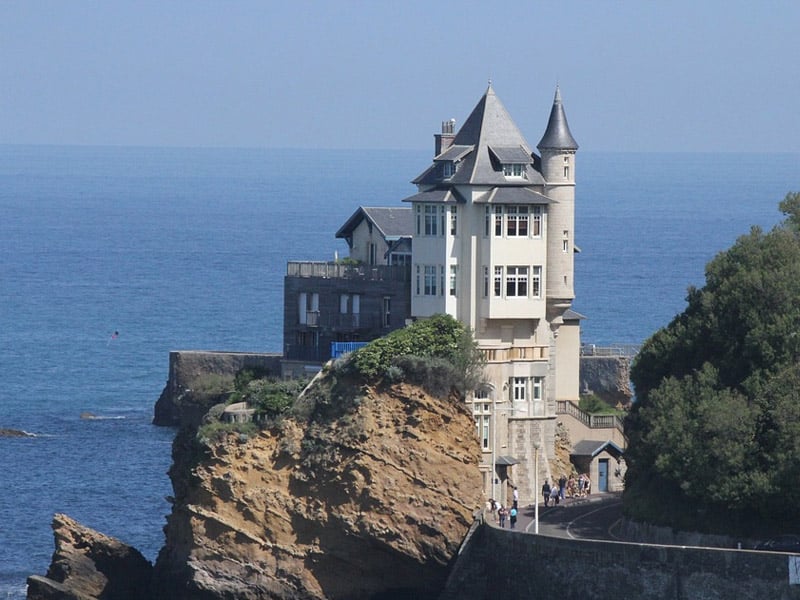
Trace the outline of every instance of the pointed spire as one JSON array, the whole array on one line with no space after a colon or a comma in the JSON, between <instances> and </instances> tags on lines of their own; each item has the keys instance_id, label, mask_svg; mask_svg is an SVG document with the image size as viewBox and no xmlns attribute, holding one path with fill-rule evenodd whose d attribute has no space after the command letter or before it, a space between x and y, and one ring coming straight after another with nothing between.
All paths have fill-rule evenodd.
<instances>
[{"instance_id":1,"label":"pointed spire","mask_svg":"<svg viewBox=\"0 0 800 600\"><path fill-rule=\"evenodd\" d=\"M560 91L560 87L557 85L547 128L541 140L537 146L538 150L549 149L578 150L578 146L569 129L566 116L563 107Z\"/></svg>"}]
</instances>

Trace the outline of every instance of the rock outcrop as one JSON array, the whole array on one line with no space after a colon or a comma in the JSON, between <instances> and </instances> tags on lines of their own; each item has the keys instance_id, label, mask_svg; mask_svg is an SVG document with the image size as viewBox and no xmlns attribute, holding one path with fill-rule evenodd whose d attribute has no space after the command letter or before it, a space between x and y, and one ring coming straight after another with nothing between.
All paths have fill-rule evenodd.
<instances>
[{"instance_id":1,"label":"rock outcrop","mask_svg":"<svg viewBox=\"0 0 800 600\"><path fill-rule=\"evenodd\" d=\"M230 432L221 441L207 444L200 459L195 435L186 429L176 439L172 475L176 498L165 530L167 541L156 562L156 582L160 592L173 599L301 599L435 598L443 587L448 568L473 520L473 513L482 503L482 476L478 468L480 452L471 415L460 398L435 399L415 387L400 385L379 391L371 387L333 386L323 378L300 402L300 413L250 438Z\"/></svg>"},{"instance_id":2,"label":"rock outcrop","mask_svg":"<svg viewBox=\"0 0 800 600\"><path fill-rule=\"evenodd\" d=\"M114 539L81 525L66 515L56 514L52 523L56 549L46 576L32 576L28 578L28 600L139 600L152 597L150 590L152 566L137 550Z\"/></svg>"},{"instance_id":3,"label":"rock outcrop","mask_svg":"<svg viewBox=\"0 0 800 600\"><path fill-rule=\"evenodd\" d=\"M630 378L631 357L625 356L581 356L580 363L580 387L581 393L593 393L610 406L622 405L628 407L633 397L633 391L631 387Z\"/></svg>"}]
</instances>

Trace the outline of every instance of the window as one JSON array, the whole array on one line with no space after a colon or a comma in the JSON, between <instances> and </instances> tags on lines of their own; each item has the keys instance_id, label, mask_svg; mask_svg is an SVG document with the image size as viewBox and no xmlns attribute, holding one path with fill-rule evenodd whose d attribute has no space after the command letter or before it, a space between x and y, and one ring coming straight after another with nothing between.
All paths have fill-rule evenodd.
<instances>
[{"instance_id":1,"label":"window","mask_svg":"<svg viewBox=\"0 0 800 600\"><path fill-rule=\"evenodd\" d=\"M416 295L420 295L421 287L421 272L420 265L415 265L416 291Z\"/></svg>"},{"instance_id":2,"label":"window","mask_svg":"<svg viewBox=\"0 0 800 600\"><path fill-rule=\"evenodd\" d=\"M541 230L542 210L541 206L533 206L532 209L532 237L541 237Z\"/></svg>"},{"instance_id":3,"label":"window","mask_svg":"<svg viewBox=\"0 0 800 600\"><path fill-rule=\"evenodd\" d=\"M569 177L569 166L564 166L564 171L563 175L565 179L568 179Z\"/></svg>"},{"instance_id":4,"label":"window","mask_svg":"<svg viewBox=\"0 0 800 600\"><path fill-rule=\"evenodd\" d=\"M391 312L391 297L384 297L383 300L382 321L383 327L390 327L391 323L391 318L390 320Z\"/></svg>"},{"instance_id":5,"label":"window","mask_svg":"<svg viewBox=\"0 0 800 600\"><path fill-rule=\"evenodd\" d=\"M455 165L454 161L442 161L442 177L446 179L452 177L455 173Z\"/></svg>"},{"instance_id":6,"label":"window","mask_svg":"<svg viewBox=\"0 0 800 600\"><path fill-rule=\"evenodd\" d=\"M528 237L528 206L510 206L506 208L506 231L508 237Z\"/></svg>"},{"instance_id":7,"label":"window","mask_svg":"<svg viewBox=\"0 0 800 600\"><path fill-rule=\"evenodd\" d=\"M436 265L424 265L424 295L429 296L435 296L437 293L437 287L436 282L437 280Z\"/></svg>"},{"instance_id":8,"label":"window","mask_svg":"<svg viewBox=\"0 0 800 600\"><path fill-rule=\"evenodd\" d=\"M415 205L415 225L416 235L421 235L422 230L421 223L422 207L419 205Z\"/></svg>"},{"instance_id":9,"label":"window","mask_svg":"<svg viewBox=\"0 0 800 600\"><path fill-rule=\"evenodd\" d=\"M343 314L347 314L348 312L349 297L347 294L344 294L340 295L340 313Z\"/></svg>"},{"instance_id":10,"label":"window","mask_svg":"<svg viewBox=\"0 0 800 600\"><path fill-rule=\"evenodd\" d=\"M508 266L506 273L506 297L527 297L528 283L528 266Z\"/></svg>"},{"instance_id":11,"label":"window","mask_svg":"<svg viewBox=\"0 0 800 600\"><path fill-rule=\"evenodd\" d=\"M541 280L542 266L532 266L531 287L531 296L534 298L541 298Z\"/></svg>"},{"instance_id":12,"label":"window","mask_svg":"<svg viewBox=\"0 0 800 600\"><path fill-rule=\"evenodd\" d=\"M502 294L503 266L496 266L494 269L494 297L500 297Z\"/></svg>"},{"instance_id":13,"label":"window","mask_svg":"<svg viewBox=\"0 0 800 600\"><path fill-rule=\"evenodd\" d=\"M532 395L534 401L539 401L543 398L542 394L543 388L543 377L533 377L532 382Z\"/></svg>"},{"instance_id":14,"label":"window","mask_svg":"<svg viewBox=\"0 0 800 600\"><path fill-rule=\"evenodd\" d=\"M450 296L456 296L457 284L457 265L451 265L450 268L449 293Z\"/></svg>"},{"instance_id":15,"label":"window","mask_svg":"<svg viewBox=\"0 0 800 600\"><path fill-rule=\"evenodd\" d=\"M562 239L563 247L563 252L568 252L569 248L569 231L564 229L563 234L563 241Z\"/></svg>"},{"instance_id":16,"label":"window","mask_svg":"<svg viewBox=\"0 0 800 600\"><path fill-rule=\"evenodd\" d=\"M437 206L433 205L424 205L424 234L427 236L434 236L438 235L437 222Z\"/></svg>"},{"instance_id":17,"label":"window","mask_svg":"<svg viewBox=\"0 0 800 600\"><path fill-rule=\"evenodd\" d=\"M488 299L489 293L489 267L484 265L483 270L484 284L483 297Z\"/></svg>"},{"instance_id":18,"label":"window","mask_svg":"<svg viewBox=\"0 0 800 600\"><path fill-rule=\"evenodd\" d=\"M482 449L488 450L490 446L490 439L491 407L491 403L484 401L484 398L479 398L476 391L475 400L473 403L473 415L477 433L480 440Z\"/></svg>"},{"instance_id":19,"label":"window","mask_svg":"<svg viewBox=\"0 0 800 600\"><path fill-rule=\"evenodd\" d=\"M522 401L526 400L526 395L527 379L523 377L514 377L512 386L513 398L514 401Z\"/></svg>"},{"instance_id":20,"label":"window","mask_svg":"<svg viewBox=\"0 0 800 600\"><path fill-rule=\"evenodd\" d=\"M375 243L370 242L368 245L368 265L375 265L377 262L377 247Z\"/></svg>"},{"instance_id":21,"label":"window","mask_svg":"<svg viewBox=\"0 0 800 600\"><path fill-rule=\"evenodd\" d=\"M496 206L494 210L495 214L495 231L494 235L501 238L503 229L503 211L502 206Z\"/></svg>"},{"instance_id":22,"label":"window","mask_svg":"<svg viewBox=\"0 0 800 600\"><path fill-rule=\"evenodd\" d=\"M487 237L490 235L491 211L491 207L487 206L485 208L485 219L484 236Z\"/></svg>"},{"instance_id":23,"label":"window","mask_svg":"<svg viewBox=\"0 0 800 600\"><path fill-rule=\"evenodd\" d=\"M440 283L439 288L441 296L442 295L444 295L445 291L445 269L444 265L440 265L439 269L440 271Z\"/></svg>"},{"instance_id":24,"label":"window","mask_svg":"<svg viewBox=\"0 0 800 600\"><path fill-rule=\"evenodd\" d=\"M457 207L453 205L450 209L450 235L454 236L457 235Z\"/></svg>"},{"instance_id":25,"label":"window","mask_svg":"<svg viewBox=\"0 0 800 600\"><path fill-rule=\"evenodd\" d=\"M520 163L510 163L508 164L503 164L503 170L504 176L509 177L525 177L525 172L524 165Z\"/></svg>"}]
</instances>

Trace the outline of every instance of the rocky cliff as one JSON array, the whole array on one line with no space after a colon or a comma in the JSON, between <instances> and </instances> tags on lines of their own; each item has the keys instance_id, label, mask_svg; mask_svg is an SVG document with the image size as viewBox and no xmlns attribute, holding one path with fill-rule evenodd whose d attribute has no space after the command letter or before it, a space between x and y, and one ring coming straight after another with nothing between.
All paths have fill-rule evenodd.
<instances>
[{"instance_id":1,"label":"rocky cliff","mask_svg":"<svg viewBox=\"0 0 800 600\"><path fill-rule=\"evenodd\" d=\"M434 398L417 388L402 384L380 389L332 380L331 376L319 378L286 417L250 436L223 428L208 436L184 427L175 438L171 476L176 494L165 530L166 540L149 581L152 598L189 599L300 599L435 598L443 587L449 565L473 521L473 512L482 505L482 477L479 471L480 452L472 418L461 398ZM68 577L57 590L66 595L28 595L32 598L106 598L80 588L70 589ZM88 564L85 556L74 555L79 564ZM62 560L63 571L75 570Z\"/></svg>"},{"instance_id":2,"label":"rocky cliff","mask_svg":"<svg viewBox=\"0 0 800 600\"><path fill-rule=\"evenodd\" d=\"M206 448L203 460L190 464L197 450L194 439L184 434L178 439L172 476L177 496L165 530L167 542L156 563L156 578L173 598L334 598L350 599L385 597L436 598L443 585L449 564L472 522L474 510L481 505L482 481L478 468L479 450L472 419L461 399L436 399L416 388L402 385L381 390L330 385L324 378L305 397L298 414L249 439L232 433Z\"/></svg>"}]
</instances>

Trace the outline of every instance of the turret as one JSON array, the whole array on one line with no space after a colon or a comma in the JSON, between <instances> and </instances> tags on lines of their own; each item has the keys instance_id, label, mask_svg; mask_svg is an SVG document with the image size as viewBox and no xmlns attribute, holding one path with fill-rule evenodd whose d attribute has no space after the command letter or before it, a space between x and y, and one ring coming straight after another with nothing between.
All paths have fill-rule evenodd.
<instances>
[{"instance_id":1,"label":"turret","mask_svg":"<svg viewBox=\"0 0 800 600\"><path fill-rule=\"evenodd\" d=\"M557 202L550 206L548 217L548 245L547 296L551 303L561 308L569 307L574 296L573 278L575 174L575 157L578 146L570 131L562 103L560 89L557 87L546 131L537 147L541 153L541 168L545 181L545 194Z\"/></svg>"}]
</instances>

